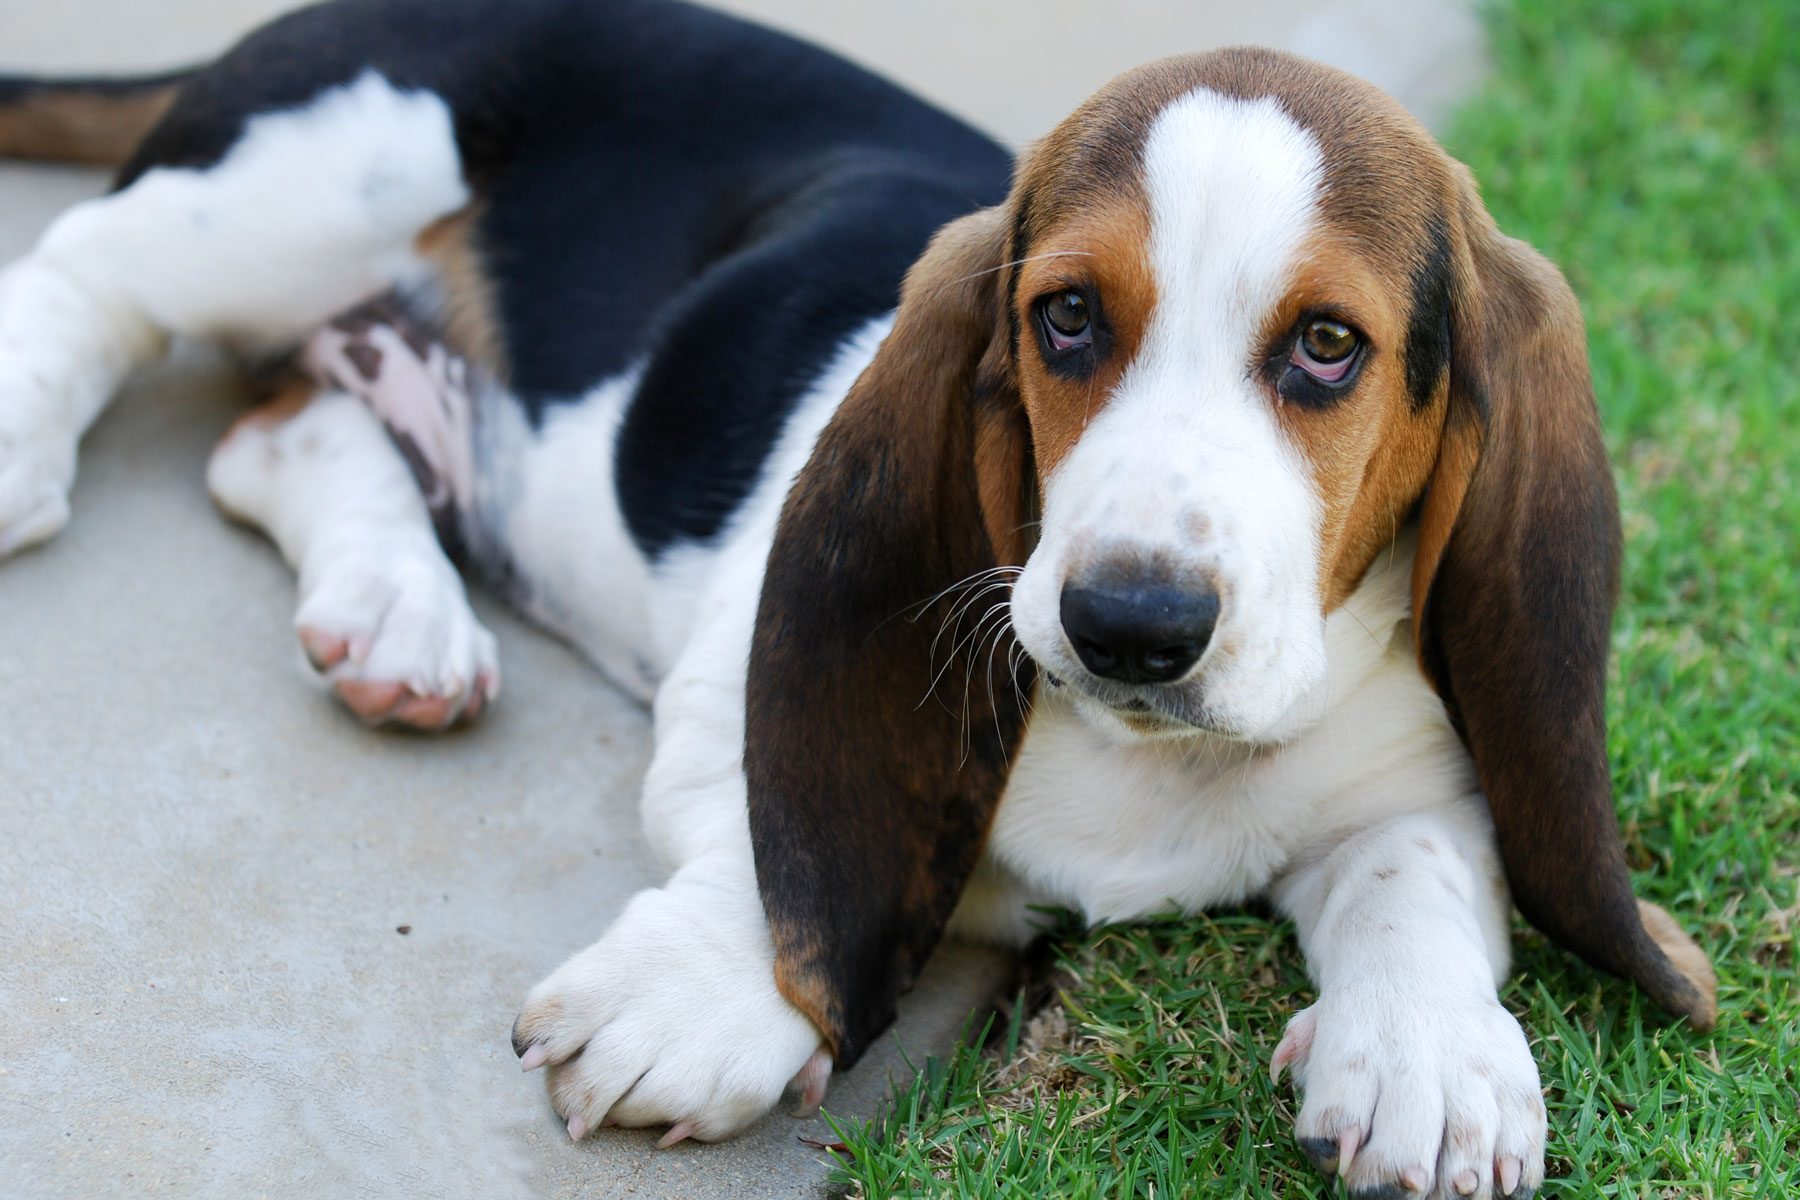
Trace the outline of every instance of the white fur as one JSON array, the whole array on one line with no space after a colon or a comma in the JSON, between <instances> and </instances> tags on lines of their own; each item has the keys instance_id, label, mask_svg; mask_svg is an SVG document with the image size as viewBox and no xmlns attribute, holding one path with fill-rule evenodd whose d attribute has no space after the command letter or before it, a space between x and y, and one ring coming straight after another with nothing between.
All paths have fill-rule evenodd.
<instances>
[{"instance_id":1,"label":"white fur","mask_svg":"<svg viewBox=\"0 0 1800 1200\"><path fill-rule=\"evenodd\" d=\"M655 653L650 566L626 528L614 481L614 441L641 372L636 367L596 386L577 402L550 407L539 429L530 429L519 406L506 396L492 396L480 406L475 537L493 540L519 581L518 603L536 620L566 638L621 686L648 703L669 660Z\"/></svg>"},{"instance_id":2,"label":"white fur","mask_svg":"<svg viewBox=\"0 0 1800 1200\"><path fill-rule=\"evenodd\" d=\"M216 449L208 465L208 488L223 509L265 530L298 574L299 605L295 621L304 636L345 642L348 655L324 674L333 685L354 681L402 684L415 696L449 701L452 717L479 691L485 698L497 694L499 677L496 641L473 613L461 578L442 550L411 472L378 419L362 401L343 393L326 393L280 424L241 423Z\"/></svg>"},{"instance_id":3,"label":"white fur","mask_svg":"<svg viewBox=\"0 0 1800 1200\"><path fill-rule=\"evenodd\" d=\"M1472 766L1412 658L1407 609L1411 555L1405 546L1382 558L1356 592L1325 624L1329 671L1305 706L1311 710L1307 726L1278 748L1197 732L1184 740L1138 738L1118 726L1086 721L1062 691L1043 688L991 836L989 855L1034 898L1072 907L1096 921L1125 920L1173 910L1194 911L1259 896L1291 863L1312 858L1379 817L1432 807L1475 790Z\"/></svg>"},{"instance_id":4,"label":"white fur","mask_svg":"<svg viewBox=\"0 0 1800 1200\"><path fill-rule=\"evenodd\" d=\"M171 332L255 344L291 343L351 304L419 275L412 241L425 226L467 202L447 107L435 94L400 91L372 72L297 109L255 117L222 161L208 169L153 169L122 192L82 203L56 220L29 256L9 269L0 288L0 556L51 536L67 521L77 442L130 370L161 353Z\"/></svg>"},{"instance_id":5,"label":"white fur","mask_svg":"<svg viewBox=\"0 0 1800 1200\"><path fill-rule=\"evenodd\" d=\"M714 549L672 554L653 573L626 532L611 480L612 443L637 375L630 371L527 428L515 404L478 384L473 395L478 461L468 516L473 536L501 544L523 579L527 607L641 695L660 682L657 754L645 787L648 839L675 872L667 884L637 896L606 936L534 991L534 1003L555 1010L554 1035L590 1049L552 1077L564 1112L637 1124L688 1120L695 1137L726 1137L766 1109L815 1054L819 1033L774 988L773 951L755 884L741 764L744 676L761 570L784 495L825 423L890 326L883 318L851 337L790 420L758 486ZM466 203L447 111L436 96L403 93L369 74L294 111L256 118L221 164L201 171L156 170L120 194L73 209L3 281L2 361L23 386L0 394L0 505L0 549L48 535L65 517L75 441L129 369L160 351L169 332L253 345L293 343L340 311L389 288L425 283L412 244L423 227ZM219 446L208 481L222 508L265 529L300 575L300 624L351 643L351 654L330 677L402 682L418 694L457 699L494 670L494 647L437 541L411 473L374 414L353 396L327 392L281 423L245 422Z\"/></svg>"},{"instance_id":6,"label":"white fur","mask_svg":"<svg viewBox=\"0 0 1800 1200\"><path fill-rule=\"evenodd\" d=\"M1014 591L1011 618L1022 644L1043 667L1073 685L1082 710L1112 723L1116 709L1087 698L1119 692L1088 677L1062 631L1059 600L1065 586L1107 563L1153 555L1176 565L1181 578L1218 588L1222 608L1210 647L1179 688L1145 689L1144 700L1171 715L1170 733L1185 736L1188 722L1238 737L1263 739L1290 705L1317 680L1325 665L1316 577L1319 504L1303 459L1282 435L1264 385L1250 375L1251 360L1262 323L1289 286L1296 253L1314 221L1323 158L1316 142L1271 100L1242 101L1199 90L1171 104L1153 121L1144 150L1144 178L1150 213L1149 257L1159 298L1144 341L1126 374L1046 483L1041 539Z\"/></svg>"}]
</instances>

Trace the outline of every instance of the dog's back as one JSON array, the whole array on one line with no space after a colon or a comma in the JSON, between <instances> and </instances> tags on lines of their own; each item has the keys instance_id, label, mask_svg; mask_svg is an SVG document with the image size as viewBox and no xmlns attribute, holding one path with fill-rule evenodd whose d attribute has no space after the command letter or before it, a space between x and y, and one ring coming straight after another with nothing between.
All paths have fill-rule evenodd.
<instances>
[{"instance_id":1,"label":"dog's back","mask_svg":"<svg viewBox=\"0 0 1800 1200\"><path fill-rule=\"evenodd\" d=\"M115 207L131 205L138 181L173 171L232 214L257 207L259 247L225 256L219 270L261 272L269 288L317 300L222 306L189 329L285 355L338 313L376 299L402 345L437 346L467 374L470 411L446 429L395 428L394 407L432 415L442 406L403 396L382 411L416 468L441 481L467 456L465 492L437 510L439 532L477 569L640 692L652 683L681 639L653 585L664 563L714 545L755 492L796 409L855 336L895 305L900 279L938 225L1005 194L1011 157L987 137L858 67L771 30L670 0L338 0L274 21L204 70L140 79L0 82L0 153L120 165ZM301 284L290 270L254 258L289 237L311 258L398 255L407 263ZM171 271L203 275L209 250L166 236ZM332 378L368 400L395 396L393 353L384 380ZM352 230L330 245L322 217L372 199ZM280 180L233 193L234 182L259 169ZM563 564L573 558L595 566L575 580ZM371 169L332 177L359 154ZM429 377L424 354L407 378Z\"/></svg>"}]
</instances>

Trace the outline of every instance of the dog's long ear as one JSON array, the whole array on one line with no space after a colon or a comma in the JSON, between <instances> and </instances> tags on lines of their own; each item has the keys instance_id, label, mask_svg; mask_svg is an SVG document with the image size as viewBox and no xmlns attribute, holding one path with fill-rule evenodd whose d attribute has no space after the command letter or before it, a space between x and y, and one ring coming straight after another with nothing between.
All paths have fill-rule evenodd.
<instances>
[{"instance_id":1,"label":"dog's long ear","mask_svg":"<svg viewBox=\"0 0 1800 1200\"><path fill-rule=\"evenodd\" d=\"M1018 675L1002 602L1008 593L993 568L1023 563L1034 485L1028 428L1013 380L1002 297L1010 219L1003 208L963 217L940 232L907 278L894 328L827 428L787 499L767 566L750 661L745 752L750 824L759 887L776 945L778 986L819 1025L839 1066L849 1065L892 1019L896 1002L933 948L981 851L1023 723L1030 668Z\"/></svg>"},{"instance_id":2,"label":"dog's long ear","mask_svg":"<svg viewBox=\"0 0 1800 1200\"><path fill-rule=\"evenodd\" d=\"M1662 910L1634 898L1612 801L1604 712L1606 668L1620 557L1618 506L1599 425L1578 304L1558 271L1529 247L1499 234L1466 180L1460 205L1461 238L1451 299L1450 396L1440 456L1424 498L1412 589L1420 654L1473 755L1493 816L1506 873L1518 908L1538 928L1597 967L1634 980L1660 1005L1705 1030L1716 1021L1716 983L1704 954Z\"/></svg>"}]
</instances>

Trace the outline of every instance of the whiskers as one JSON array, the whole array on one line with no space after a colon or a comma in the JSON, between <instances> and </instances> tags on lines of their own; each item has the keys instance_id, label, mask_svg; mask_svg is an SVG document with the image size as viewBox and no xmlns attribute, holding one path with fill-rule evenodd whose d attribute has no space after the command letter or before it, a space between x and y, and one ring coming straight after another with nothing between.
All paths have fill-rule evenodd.
<instances>
[{"instance_id":1,"label":"whiskers","mask_svg":"<svg viewBox=\"0 0 1800 1200\"><path fill-rule=\"evenodd\" d=\"M1068 257L1092 257L1091 251L1051 251L1018 258L948 281L944 286L951 286L1036 261Z\"/></svg>"},{"instance_id":2,"label":"whiskers","mask_svg":"<svg viewBox=\"0 0 1800 1200\"><path fill-rule=\"evenodd\" d=\"M1011 632L1010 609L1012 590L1023 568L1015 566L1001 566L978 572L954 584L915 607L910 619L918 622L935 607L946 607L930 645L928 663L932 678L916 708L934 699L960 721L961 768L973 747L972 697L977 669L985 675L987 702L1002 755L1007 754L994 682L996 659L1005 644L1006 684L1029 716L1030 698L1020 682L1019 672L1026 654ZM959 708L953 708L939 696L939 686L960 660L965 668Z\"/></svg>"}]
</instances>

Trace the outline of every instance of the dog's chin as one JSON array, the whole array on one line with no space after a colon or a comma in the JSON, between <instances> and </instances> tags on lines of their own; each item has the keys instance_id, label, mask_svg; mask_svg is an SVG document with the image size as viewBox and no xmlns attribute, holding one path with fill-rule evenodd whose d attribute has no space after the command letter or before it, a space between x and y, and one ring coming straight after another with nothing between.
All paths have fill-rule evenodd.
<instances>
[{"instance_id":1,"label":"dog's chin","mask_svg":"<svg viewBox=\"0 0 1800 1200\"><path fill-rule=\"evenodd\" d=\"M1233 737L1233 732L1212 719L1197 699L1182 689L1133 688L1110 688L1092 680L1045 670L1045 685L1066 695L1082 718L1102 731L1115 735L1121 733L1136 741L1165 741L1203 737Z\"/></svg>"},{"instance_id":2,"label":"dog's chin","mask_svg":"<svg viewBox=\"0 0 1800 1200\"><path fill-rule=\"evenodd\" d=\"M1110 722L1113 727L1122 729L1133 738L1143 741L1174 741L1216 735L1216 730L1159 712L1148 706L1141 708L1101 705L1097 703L1083 707L1098 707L1096 718Z\"/></svg>"}]
</instances>

